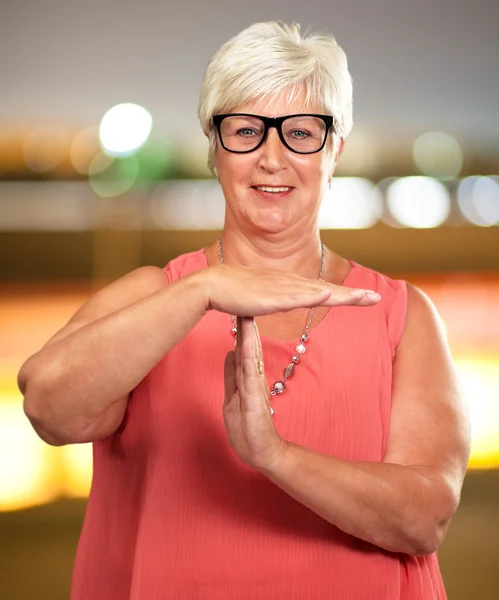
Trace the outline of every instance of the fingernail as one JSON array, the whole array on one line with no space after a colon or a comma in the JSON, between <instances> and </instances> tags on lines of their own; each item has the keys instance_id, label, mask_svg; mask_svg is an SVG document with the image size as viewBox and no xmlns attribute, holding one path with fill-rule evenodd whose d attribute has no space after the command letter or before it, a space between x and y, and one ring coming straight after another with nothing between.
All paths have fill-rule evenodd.
<instances>
[{"instance_id":1,"label":"fingernail","mask_svg":"<svg viewBox=\"0 0 499 600\"><path fill-rule=\"evenodd\" d=\"M369 299L374 300L379 300L381 297L379 293L369 290L370 291L366 291L366 294Z\"/></svg>"}]
</instances>

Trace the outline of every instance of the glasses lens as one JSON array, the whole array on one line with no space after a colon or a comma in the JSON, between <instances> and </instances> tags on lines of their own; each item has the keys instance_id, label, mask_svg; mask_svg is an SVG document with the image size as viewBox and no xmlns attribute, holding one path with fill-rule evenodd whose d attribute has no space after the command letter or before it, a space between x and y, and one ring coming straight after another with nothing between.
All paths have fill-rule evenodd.
<instances>
[{"instance_id":1,"label":"glasses lens","mask_svg":"<svg viewBox=\"0 0 499 600\"><path fill-rule=\"evenodd\" d=\"M239 116L235 115L224 118L221 124L220 129L223 145L229 150L238 152L250 151L255 148L260 142L264 133L264 124L258 117Z\"/></svg>"},{"instance_id":2,"label":"glasses lens","mask_svg":"<svg viewBox=\"0 0 499 600\"><path fill-rule=\"evenodd\" d=\"M292 117L285 120L282 125L283 136L289 146L297 152L306 153L317 151L323 145L327 132L326 125L322 119L310 116L301 116L297 117Z\"/></svg>"}]
</instances>

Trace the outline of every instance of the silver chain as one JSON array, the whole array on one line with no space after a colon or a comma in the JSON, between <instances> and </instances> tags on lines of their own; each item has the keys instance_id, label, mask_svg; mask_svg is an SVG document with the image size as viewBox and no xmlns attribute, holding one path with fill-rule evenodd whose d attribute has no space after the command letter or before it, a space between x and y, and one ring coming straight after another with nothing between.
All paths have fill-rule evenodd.
<instances>
[{"instance_id":1,"label":"silver chain","mask_svg":"<svg viewBox=\"0 0 499 600\"><path fill-rule=\"evenodd\" d=\"M309 312L304 331L300 338L300 344L295 347L295 353L292 358L290 363L284 370L283 377L281 380L274 382L270 388L270 395L272 396L283 393L286 388L286 381L292 374L296 365L299 364L300 356L306 352L306 344L308 340L308 333L314 312L313 306ZM325 260L325 248L321 239L321 256L318 280L322 279ZM231 334L237 339L237 323L235 315L230 315L232 325ZM224 265L222 246L222 239L219 237L218 244L220 265ZM274 414L274 409L271 407L271 414Z\"/></svg>"}]
</instances>

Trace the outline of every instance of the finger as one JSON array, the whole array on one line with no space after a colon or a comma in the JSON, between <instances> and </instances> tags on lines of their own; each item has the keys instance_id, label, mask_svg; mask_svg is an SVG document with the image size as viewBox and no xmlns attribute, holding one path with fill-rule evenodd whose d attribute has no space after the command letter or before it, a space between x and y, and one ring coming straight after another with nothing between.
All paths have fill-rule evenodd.
<instances>
[{"instance_id":1,"label":"finger","mask_svg":"<svg viewBox=\"0 0 499 600\"><path fill-rule=\"evenodd\" d=\"M244 390L241 401L244 407L259 410L263 406L268 414L270 414L270 409L268 389L263 369L263 364L262 353L255 321L253 317L242 317L242 330L243 344L241 356L242 364L242 375L240 383L240 391ZM247 400L252 398L259 398L256 402L252 401L248 404ZM261 370L259 372L259 362L261 366Z\"/></svg>"},{"instance_id":2,"label":"finger","mask_svg":"<svg viewBox=\"0 0 499 600\"><path fill-rule=\"evenodd\" d=\"M322 305L326 305L333 292L331 286L324 282L311 282L307 281L307 284L298 289L288 289L283 297L281 289L279 293L279 298L276 298L280 310L286 311L302 307L313 307Z\"/></svg>"},{"instance_id":3,"label":"finger","mask_svg":"<svg viewBox=\"0 0 499 600\"><path fill-rule=\"evenodd\" d=\"M257 371L260 378L264 381L266 387L266 381L264 371L263 350L256 320L254 320L254 342L256 350L255 352L256 356L256 361Z\"/></svg>"},{"instance_id":4,"label":"finger","mask_svg":"<svg viewBox=\"0 0 499 600\"><path fill-rule=\"evenodd\" d=\"M357 288L352 288L330 284L328 284L332 291L331 295L323 305L326 306L352 305L359 306L371 306L377 304L381 299L381 295L373 290Z\"/></svg>"},{"instance_id":5,"label":"finger","mask_svg":"<svg viewBox=\"0 0 499 600\"><path fill-rule=\"evenodd\" d=\"M256 336L255 322L253 317L242 317L242 350L241 354L242 366L242 371L246 381L248 379L260 379L260 375L258 371L257 363L260 358L260 351Z\"/></svg>"},{"instance_id":6,"label":"finger","mask_svg":"<svg viewBox=\"0 0 499 600\"><path fill-rule=\"evenodd\" d=\"M224 364L224 378L225 388L224 401L224 405L227 405L234 396L237 389L236 376L236 372L235 351L230 351L226 356Z\"/></svg>"},{"instance_id":7,"label":"finger","mask_svg":"<svg viewBox=\"0 0 499 600\"><path fill-rule=\"evenodd\" d=\"M263 357L263 351L260 337L258 327L256 320L254 320L254 331L255 341L257 352L257 357L260 361Z\"/></svg>"},{"instance_id":8,"label":"finger","mask_svg":"<svg viewBox=\"0 0 499 600\"><path fill-rule=\"evenodd\" d=\"M242 365L241 358L242 345L243 341L242 328L242 317L238 316L236 320L236 326L237 330L235 350L235 361L237 372L241 369Z\"/></svg>"}]
</instances>

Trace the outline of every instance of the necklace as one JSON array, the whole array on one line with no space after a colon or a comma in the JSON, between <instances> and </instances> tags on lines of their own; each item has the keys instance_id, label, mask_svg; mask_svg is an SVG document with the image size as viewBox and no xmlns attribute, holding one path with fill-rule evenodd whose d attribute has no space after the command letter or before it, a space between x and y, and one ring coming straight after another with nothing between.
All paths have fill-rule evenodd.
<instances>
[{"instance_id":1,"label":"necklace","mask_svg":"<svg viewBox=\"0 0 499 600\"><path fill-rule=\"evenodd\" d=\"M283 393L286 389L286 382L293 373L296 365L300 362L300 356L306 352L306 344L308 340L308 333L314 311L313 306L309 312L303 333L300 338L300 343L294 348L295 352L292 357L291 361L284 370L282 379L273 383L270 388L270 395L273 396ZM321 257L318 278L320 281L322 278L325 259L325 251L323 242L321 240ZM230 314L232 326L231 333L237 340L237 334L236 317ZM220 265L224 265L222 246L222 239L219 237L218 244ZM275 411L271 407L271 414L273 415Z\"/></svg>"}]
</instances>

